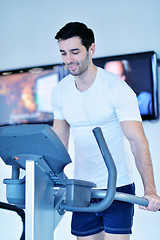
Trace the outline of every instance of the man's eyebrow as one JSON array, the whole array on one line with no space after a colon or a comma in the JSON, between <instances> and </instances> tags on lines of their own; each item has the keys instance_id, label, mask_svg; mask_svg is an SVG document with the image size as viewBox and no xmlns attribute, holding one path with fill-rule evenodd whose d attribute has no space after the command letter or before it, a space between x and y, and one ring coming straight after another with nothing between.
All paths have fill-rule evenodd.
<instances>
[{"instance_id":1,"label":"man's eyebrow","mask_svg":"<svg viewBox=\"0 0 160 240\"><path fill-rule=\"evenodd\" d=\"M74 49L70 49L69 52L77 51L81 50L78 48L72 48ZM61 49L60 48L60 52L65 52L65 50Z\"/></svg>"},{"instance_id":2,"label":"man's eyebrow","mask_svg":"<svg viewBox=\"0 0 160 240\"><path fill-rule=\"evenodd\" d=\"M81 49L77 48L73 48L75 49L71 49L68 51L79 51Z\"/></svg>"}]
</instances>

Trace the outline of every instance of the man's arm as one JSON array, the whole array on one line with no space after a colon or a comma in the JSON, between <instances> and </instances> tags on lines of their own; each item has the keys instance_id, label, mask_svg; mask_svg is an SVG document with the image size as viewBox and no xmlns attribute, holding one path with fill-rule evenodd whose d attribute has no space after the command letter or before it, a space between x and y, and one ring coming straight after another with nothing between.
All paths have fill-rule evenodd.
<instances>
[{"instance_id":1,"label":"man's arm","mask_svg":"<svg viewBox=\"0 0 160 240\"><path fill-rule=\"evenodd\" d=\"M124 133L128 140L129 140L132 152L134 156L137 168L141 176L144 187L144 193L145 197L149 200L149 205L147 209L152 211L156 211L160 209L160 199L157 195L156 193L156 189L154 179L153 170L150 153L149 151L149 147L147 139L145 136L143 128L142 123L137 121L123 121L125 122L121 122L121 126Z\"/></svg>"},{"instance_id":2,"label":"man's arm","mask_svg":"<svg viewBox=\"0 0 160 240\"><path fill-rule=\"evenodd\" d=\"M53 125L53 129L62 142L68 151L69 134L70 132L70 125L64 120L54 120Z\"/></svg>"}]
</instances>

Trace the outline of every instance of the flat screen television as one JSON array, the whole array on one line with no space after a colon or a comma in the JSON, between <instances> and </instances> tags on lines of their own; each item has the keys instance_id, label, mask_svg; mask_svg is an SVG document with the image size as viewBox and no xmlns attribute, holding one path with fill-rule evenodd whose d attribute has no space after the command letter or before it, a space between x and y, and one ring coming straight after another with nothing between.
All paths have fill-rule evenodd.
<instances>
[{"instance_id":1,"label":"flat screen television","mask_svg":"<svg viewBox=\"0 0 160 240\"><path fill-rule=\"evenodd\" d=\"M51 102L51 94L52 90L56 85L68 72L63 64L57 64L55 65L40 66L36 67L10 70L0 72L0 126L5 125L21 124L38 123L46 123L50 125L53 123L53 116Z\"/></svg>"},{"instance_id":2,"label":"flat screen television","mask_svg":"<svg viewBox=\"0 0 160 240\"><path fill-rule=\"evenodd\" d=\"M0 72L0 126L18 124L41 123L45 123L52 125L54 116L53 116L51 104L51 94L52 90L61 79L68 74L68 71L63 64L53 64L55 65L40 66L3 71ZM106 69L107 62L114 63L120 61L123 63L124 69L125 80L135 92L137 94L141 115L143 120L151 120L159 118L158 103L158 96L157 63L156 52L145 52L143 53L139 53L99 58L94 58L93 60L96 65Z\"/></svg>"},{"instance_id":3,"label":"flat screen television","mask_svg":"<svg viewBox=\"0 0 160 240\"><path fill-rule=\"evenodd\" d=\"M150 52L145 52L122 55L108 57L98 58L94 59L94 63L99 66L120 76L133 90L137 96L139 107L140 112L143 120L151 120L158 119L159 115L158 92L158 87L157 64L157 57L155 52L149 51Z\"/></svg>"}]
</instances>

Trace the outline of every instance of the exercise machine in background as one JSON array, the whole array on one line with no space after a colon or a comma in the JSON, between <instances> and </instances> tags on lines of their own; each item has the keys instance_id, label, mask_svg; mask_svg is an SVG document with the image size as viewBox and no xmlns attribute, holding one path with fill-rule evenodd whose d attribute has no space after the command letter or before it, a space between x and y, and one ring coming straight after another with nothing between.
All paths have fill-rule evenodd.
<instances>
[{"instance_id":1,"label":"exercise machine in background","mask_svg":"<svg viewBox=\"0 0 160 240\"><path fill-rule=\"evenodd\" d=\"M0 156L5 163L12 166L12 174L11 179L4 179L4 183L6 184L6 193L7 199L10 205L25 212L25 235L25 239L36 240L54 240L54 231L66 211L91 212L99 212L104 210L109 207L114 200L125 201L145 206L148 206L148 200L127 194L116 192L116 179L117 175L116 168L103 136L101 129L97 128L93 129L93 133L95 137L105 162L108 172L107 191L95 189L96 185L91 182L72 179L68 179L63 170L65 166L71 162L70 157L63 144L51 128L46 124L33 124L29 125L19 125L0 127ZM96 204L90 203L91 198L102 198L102 201ZM20 169L24 169L26 173L24 178L20 179ZM21 239L24 239L24 230L22 235Z\"/></svg>"}]
</instances>

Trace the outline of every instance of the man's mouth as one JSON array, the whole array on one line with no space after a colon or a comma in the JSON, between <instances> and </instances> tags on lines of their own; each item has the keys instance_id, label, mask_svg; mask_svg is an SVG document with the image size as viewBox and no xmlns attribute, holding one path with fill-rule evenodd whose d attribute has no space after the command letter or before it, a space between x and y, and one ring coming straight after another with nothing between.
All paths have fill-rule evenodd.
<instances>
[{"instance_id":1,"label":"man's mouth","mask_svg":"<svg viewBox=\"0 0 160 240\"><path fill-rule=\"evenodd\" d=\"M69 70L73 71L77 69L78 64L77 63L75 64L69 64L66 66L70 69Z\"/></svg>"}]
</instances>

